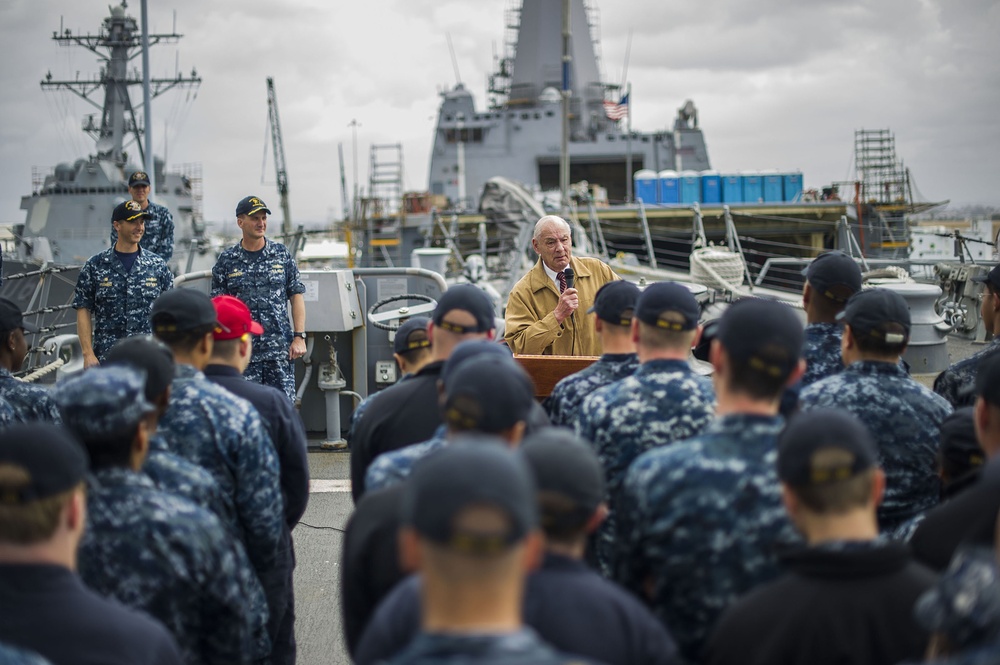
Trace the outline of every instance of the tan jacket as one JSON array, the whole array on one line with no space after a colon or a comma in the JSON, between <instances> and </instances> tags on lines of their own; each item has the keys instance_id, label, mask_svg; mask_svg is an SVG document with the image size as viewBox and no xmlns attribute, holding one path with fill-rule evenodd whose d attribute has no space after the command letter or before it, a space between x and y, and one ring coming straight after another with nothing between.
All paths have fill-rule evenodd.
<instances>
[{"instance_id":1,"label":"tan jacket","mask_svg":"<svg viewBox=\"0 0 1000 665\"><path fill-rule=\"evenodd\" d=\"M600 356L602 352L600 340L594 328L595 315L585 313L593 304L596 292L606 283L620 278L608 266L598 259L572 257L571 263L575 276L574 288L579 291L579 307L572 316L559 325L553 313L558 302L559 294L554 282L545 272L540 259L533 268L518 281L509 295L505 316L505 341L516 355L557 355Z\"/></svg>"}]
</instances>

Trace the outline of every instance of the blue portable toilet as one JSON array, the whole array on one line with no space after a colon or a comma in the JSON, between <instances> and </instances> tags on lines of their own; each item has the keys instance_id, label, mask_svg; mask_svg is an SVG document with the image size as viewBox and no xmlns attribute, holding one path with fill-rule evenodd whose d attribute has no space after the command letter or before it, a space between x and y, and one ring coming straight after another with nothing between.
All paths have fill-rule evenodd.
<instances>
[{"instance_id":1,"label":"blue portable toilet","mask_svg":"<svg viewBox=\"0 0 1000 665\"><path fill-rule=\"evenodd\" d=\"M658 176L659 184L659 202L666 204L675 204L680 202L679 181L678 173L673 170L664 170L659 172Z\"/></svg>"},{"instance_id":2,"label":"blue portable toilet","mask_svg":"<svg viewBox=\"0 0 1000 665\"><path fill-rule=\"evenodd\" d=\"M717 204L722 202L721 177L717 171L711 170L705 170L700 172L701 188L701 202L707 204Z\"/></svg>"},{"instance_id":3,"label":"blue portable toilet","mask_svg":"<svg viewBox=\"0 0 1000 665\"><path fill-rule=\"evenodd\" d=\"M759 171L746 171L742 173L743 187L743 199L745 203L757 203L763 201L763 188L762 177Z\"/></svg>"},{"instance_id":4,"label":"blue portable toilet","mask_svg":"<svg viewBox=\"0 0 1000 665\"><path fill-rule=\"evenodd\" d=\"M783 174L783 200L789 202L794 202L801 201L803 189L803 176L801 172L788 172Z\"/></svg>"},{"instance_id":5,"label":"blue portable toilet","mask_svg":"<svg viewBox=\"0 0 1000 665\"><path fill-rule=\"evenodd\" d=\"M657 176L656 172L650 169L644 169L636 172L634 176L634 196L636 200L640 200L646 205L656 204L658 200L657 187Z\"/></svg>"},{"instance_id":6,"label":"blue portable toilet","mask_svg":"<svg viewBox=\"0 0 1000 665\"><path fill-rule=\"evenodd\" d=\"M743 183L742 176L738 173L725 173L720 176L721 183L722 201L725 203L741 203L744 201L743 196Z\"/></svg>"},{"instance_id":7,"label":"blue portable toilet","mask_svg":"<svg viewBox=\"0 0 1000 665\"><path fill-rule=\"evenodd\" d=\"M781 202L783 199L783 177L777 170L772 170L761 172L763 195L763 201L768 202Z\"/></svg>"},{"instance_id":8,"label":"blue portable toilet","mask_svg":"<svg viewBox=\"0 0 1000 665\"><path fill-rule=\"evenodd\" d=\"M682 171L680 174L680 197L681 203L690 203L699 202L700 198L700 177L697 171Z\"/></svg>"}]
</instances>

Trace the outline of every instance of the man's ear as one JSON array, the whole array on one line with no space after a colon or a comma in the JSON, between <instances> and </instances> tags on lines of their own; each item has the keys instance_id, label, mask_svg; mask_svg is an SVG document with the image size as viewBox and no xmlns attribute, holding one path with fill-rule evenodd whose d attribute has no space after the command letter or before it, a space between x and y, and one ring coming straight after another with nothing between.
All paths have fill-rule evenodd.
<instances>
[{"instance_id":1,"label":"man's ear","mask_svg":"<svg viewBox=\"0 0 1000 665\"><path fill-rule=\"evenodd\" d=\"M399 561L402 571L406 573L412 573L419 570L421 562L421 550L418 536L415 530L407 527L402 527L398 533L398 539Z\"/></svg>"}]
</instances>

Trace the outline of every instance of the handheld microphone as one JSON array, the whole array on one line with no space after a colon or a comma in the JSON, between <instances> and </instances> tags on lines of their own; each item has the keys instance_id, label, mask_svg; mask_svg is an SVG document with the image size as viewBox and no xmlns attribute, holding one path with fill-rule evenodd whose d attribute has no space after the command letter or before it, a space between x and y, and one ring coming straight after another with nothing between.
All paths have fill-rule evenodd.
<instances>
[{"instance_id":1,"label":"handheld microphone","mask_svg":"<svg viewBox=\"0 0 1000 665\"><path fill-rule=\"evenodd\" d=\"M566 288L569 289L574 288L574 282L575 274L571 266L567 266L563 271L566 282Z\"/></svg>"}]
</instances>

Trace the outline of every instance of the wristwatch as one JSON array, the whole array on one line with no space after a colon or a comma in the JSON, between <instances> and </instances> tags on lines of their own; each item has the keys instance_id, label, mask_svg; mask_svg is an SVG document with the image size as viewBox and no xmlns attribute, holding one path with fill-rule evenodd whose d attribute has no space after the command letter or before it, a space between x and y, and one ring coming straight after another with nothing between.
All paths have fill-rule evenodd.
<instances>
[{"instance_id":1,"label":"wristwatch","mask_svg":"<svg viewBox=\"0 0 1000 665\"><path fill-rule=\"evenodd\" d=\"M304 332L293 332L293 338L297 337L302 339L305 340L307 336L308 335Z\"/></svg>"}]
</instances>

